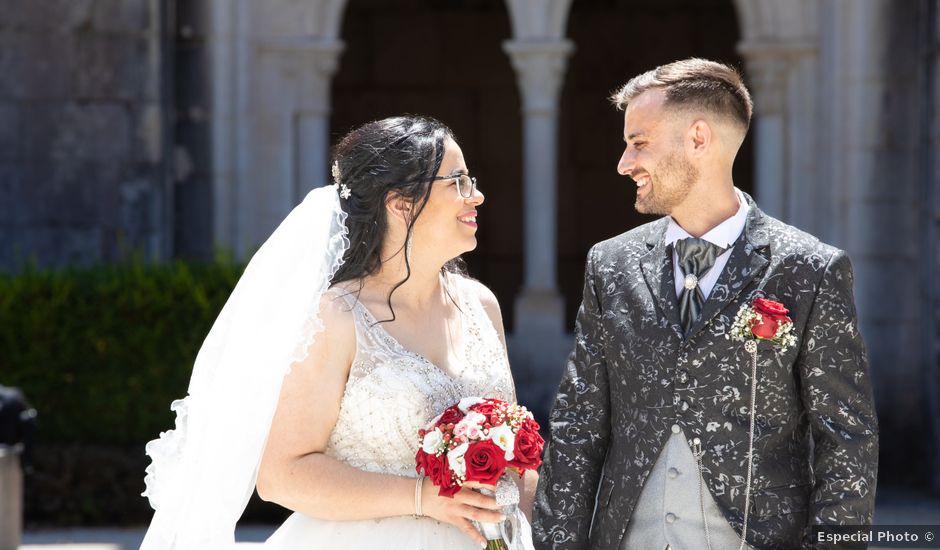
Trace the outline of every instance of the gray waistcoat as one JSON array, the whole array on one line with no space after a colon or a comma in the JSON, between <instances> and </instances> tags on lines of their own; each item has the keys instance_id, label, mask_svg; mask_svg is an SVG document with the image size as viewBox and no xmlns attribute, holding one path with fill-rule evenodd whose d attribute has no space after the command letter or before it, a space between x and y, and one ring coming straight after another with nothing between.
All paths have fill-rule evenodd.
<instances>
[{"instance_id":1,"label":"gray waistcoat","mask_svg":"<svg viewBox=\"0 0 940 550\"><path fill-rule=\"evenodd\" d=\"M680 430L679 434L673 433L658 458L646 482L632 517L622 546L622 550L660 550L668 546L673 550L704 548L705 532L700 496L701 478L698 468L684 433ZM707 489L703 495L712 549L737 549L740 544L740 538L721 513Z\"/></svg>"}]
</instances>

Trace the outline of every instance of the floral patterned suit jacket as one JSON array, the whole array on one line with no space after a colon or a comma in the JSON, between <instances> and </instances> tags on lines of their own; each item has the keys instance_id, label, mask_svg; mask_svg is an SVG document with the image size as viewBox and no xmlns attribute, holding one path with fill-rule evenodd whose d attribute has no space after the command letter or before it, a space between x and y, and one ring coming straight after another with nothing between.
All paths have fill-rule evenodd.
<instances>
[{"instance_id":1,"label":"floral patterned suit jacket","mask_svg":"<svg viewBox=\"0 0 940 550\"><path fill-rule=\"evenodd\" d=\"M809 525L870 525L875 495L878 444L877 423L865 349L858 330L852 288L853 273L846 254L761 212L748 196L751 205L746 226L689 336L683 337L675 291L671 249L664 244L667 217L595 245L588 254L583 301L577 317L575 348L570 355L550 418L551 438L545 454L537 492L534 525L537 548L618 550L644 483L676 423L690 439L700 437L705 454L702 461L705 484L730 524L739 534L742 530L749 427L750 361L742 343L726 338L738 308L761 296L779 301L789 308L798 344L782 353L766 340L759 343L754 467L747 541L757 549L817 548L809 533Z\"/></svg>"}]
</instances>

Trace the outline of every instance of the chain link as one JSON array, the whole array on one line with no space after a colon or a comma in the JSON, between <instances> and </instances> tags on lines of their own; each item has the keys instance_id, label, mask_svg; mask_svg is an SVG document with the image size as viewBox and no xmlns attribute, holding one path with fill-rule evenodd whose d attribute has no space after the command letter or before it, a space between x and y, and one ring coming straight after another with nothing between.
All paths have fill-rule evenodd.
<instances>
[{"instance_id":1,"label":"chain link","mask_svg":"<svg viewBox=\"0 0 940 550\"><path fill-rule=\"evenodd\" d=\"M751 485L752 483L753 461L755 430L756 404L757 382L757 342L751 339L746 345L746 350L750 353L752 362L750 408L750 419L749 434L748 463L746 480L745 495L744 515L741 540L739 550L744 550L746 543L746 539L749 517Z\"/></svg>"}]
</instances>

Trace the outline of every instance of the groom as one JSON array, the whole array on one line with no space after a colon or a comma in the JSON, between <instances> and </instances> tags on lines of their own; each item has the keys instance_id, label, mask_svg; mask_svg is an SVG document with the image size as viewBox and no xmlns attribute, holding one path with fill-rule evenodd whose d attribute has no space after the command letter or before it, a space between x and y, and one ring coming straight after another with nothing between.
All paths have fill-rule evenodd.
<instances>
[{"instance_id":1,"label":"groom","mask_svg":"<svg viewBox=\"0 0 940 550\"><path fill-rule=\"evenodd\" d=\"M637 184L636 210L665 217L593 246L588 255L583 300L577 319L575 348L568 361L550 418L551 436L537 490L534 524L537 548L547 549L727 550L742 547L781 549L824 547L811 532L814 525L869 525L872 519L877 469L877 426L865 349L858 330L853 297L851 265L845 253L761 212L753 200L732 185L732 164L749 126L753 102L738 73L731 67L701 59L689 59L665 65L631 79L612 99L624 112L624 150L617 171Z\"/></svg>"}]
</instances>

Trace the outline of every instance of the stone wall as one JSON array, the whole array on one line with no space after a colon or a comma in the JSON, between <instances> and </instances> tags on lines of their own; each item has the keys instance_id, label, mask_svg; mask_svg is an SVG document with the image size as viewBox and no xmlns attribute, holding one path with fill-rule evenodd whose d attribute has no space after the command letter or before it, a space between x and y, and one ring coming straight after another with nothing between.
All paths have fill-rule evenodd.
<instances>
[{"instance_id":1,"label":"stone wall","mask_svg":"<svg viewBox=\"0 0 940 550\"><path fill-rule=\"evenodd\" d=\"M926 63L914 52L925 51L921 3L884 0L845 3L844 26L836 37L842 41L842 78L836 99L843 105L837 123L843 127L843 148L833 160L844 166L838 203L844 220L841 238L835 244L849 251L855 270L855 291L861 332L865 339L869 355L881 428L881 467L891 481L921 481L926 477L929 461L916 458L929 456L927 404L924 380L930 366L924 320L931 314L924 302L926 291L923 251L928 209L923 201L927 178L921 158L927 100L924 91Z\"/></svg>"},{"instance_id":2,"label":"stone wall","mask_svg":"<svg viewBox=\"0 0 940 550\"><path fill-rule=\"evenodd\" d=\"M930 458L930 483L934 492L940 495L940 278L935 275L940 272L940 157L936 153L940 148L940 3L936 0L922 0L925 43L924 50L929 52L926 74L925 121L928 126L923 145L922 158L925 173L924 182L924 250L926 254L923 271L924 278L925 338L925 383L929 438L932 443L927 448Z\"/></svg>"},{"instance_id":3,"label":"stone wall","mask_svg":"<svg viewBox=\"0 0 940 550\"><path fill-rule=\"evenodd\" d=\"M166 112L161 105L164 63L161 2L153 0L1 0L0 5L0 269L12 270L33 259L40 265L86 264L117 259L133 250L149 258L162 258L169 252L165 236L169 223L164 206L167 163L163 161Z\"/></svg>"}]
</instances>

